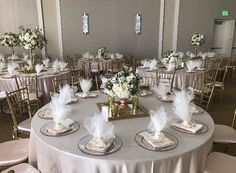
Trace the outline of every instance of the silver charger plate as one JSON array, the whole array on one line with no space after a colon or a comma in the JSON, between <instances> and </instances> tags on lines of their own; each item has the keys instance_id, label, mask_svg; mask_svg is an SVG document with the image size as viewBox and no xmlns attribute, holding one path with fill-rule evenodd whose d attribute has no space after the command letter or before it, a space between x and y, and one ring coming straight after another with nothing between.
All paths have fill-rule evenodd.
<instances>
[{"instance_id":1,"label":"silver charger plate","mask_svg":"<svg viewBox=\"0 0 236 173\"><path fill-rule=\"evenodd\" d=\"M78 147L83 153L94 156L103 156L111 154L118 151L121 147L122 146L122 142L120 138L116 136L114 139L113 145L111 145L111 146L107 151L103 153L104 152L99 152L92 150L87 149L86 144L87 146L87 144L92 138L92 136L90 135L86 135L88 136L85 136L79 140Z\"/></svg>"},{"instance_id":2,"label":"silver charger plate","mask_svg":"<svg viewBox=\"0 0 236 173\"><path fill-rule=\"evenodd\" d=\"M183 129L175 126L173 125L170 126L177 131L188 134L195 135L200 135L208 132L208 126L204 123L200 121L196 120L191 120L194 122L198 124L202 124L203 125L202 128L195 133L193 133L189 131ZM181 123L182 121L183 120L179 120L175 123Z\"/></svg>"},{"instance_id":3,"label":"silver charger plate","mask_svg":"<svg viewBox=\"0 0 236 173\"><path fill-rule=\"evenodd\" d=\"M83 92L78 92L80 93L76 93L76 96L83 99L90 98L96 98L98 95L98 93L94 92L89 92L87 96L83 96L82 93Z\"/></svg>"},{"instance_id":4,"label":"silver charger plate","mask_svg":"<svg viewBox=\"0 0 236 173\"><path fill-rule=\"evenodd\" d=\"M144 97L153 95L153 92L151 91L145 90L141 90L138 96L140 97ZM143 93L142 94L142 92L143 92Z\"/></svg>"},{"instance_id":5,"label":"silver charger plate","mask_svg":"<svg viewBox=\"0 0 236 173\"><path fill-rule=\"evenodd\" d=\"M198 112L193 112L193 115L199 115L204 113L206 111L204 109L198 106L196 106L196 108Z\"/></svg>"},{"instance_id":6,"label":"silver charger plate","mask_svg":"<svg viewBox=\"0 0 236 173\"><path fill-rule=\"evenodd\" d=\"M72 128L71 130L66 132L55 135L56 134L50 133L47 129L47 128L52 126L55 125L55 122L50 122L42 126L40 130L41 133L46 136L55 137L63 136L71 134L78 130L80 126L78 122L75 121L70 127Z\"/></svg>"},{"instance_id":7,"label":"silver charger plate","mask_svg":"<svg viewBox=\"0 0 236 173\"><path fill-rule=\"evenodd\" d=\"M155 148L147 142L143 136L139 135L141 133L145 131L147 130L144 130L144 131L138 132L135 136L135 140L138 145L144 148L149 150L162 152L169 151L174 149L178 146L178 142L177 138L173 135L167 132L163 131L162 132L164 135L174 142L174 144L166 147L160 148L156 149L158 148Z\"/></svg>"},{"instance_id":8,"label":"silver charger plate","mask_svg":"<svg viewBox=\"0 0 236 173\"><path fill-rule=\"evenodd\" d=\"M44 119L53 119L53 117L45 117L45 112L47 111L51 111L51 109L47 108L44 109L38 112L38 117Z\"/></svg>"}]
</instances>

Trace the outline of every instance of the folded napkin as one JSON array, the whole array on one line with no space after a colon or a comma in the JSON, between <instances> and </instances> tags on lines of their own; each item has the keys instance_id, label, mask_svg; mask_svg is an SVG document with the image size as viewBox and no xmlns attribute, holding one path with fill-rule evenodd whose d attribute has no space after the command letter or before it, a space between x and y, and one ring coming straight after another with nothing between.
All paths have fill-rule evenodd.
<instances>
[{"instance_id":1,"label":"folded napkin","mask_svg":"<svg viewBox=\"0 0 236 173\"><path fill-rule=\"evenodd\" d=\"M114 138L115 137L114 132L114 127L112 123L106 121L106 115L103 113L99 113L101 114L96 114L92 117L89 117L85 119L84 124L85 128L87 129L89 134L93 136L91 143L94 144L95 144L96 147L102 147L106 148L109 140Z\"/></svg>"},{"instance_id":2,"label":"folded napkin","mask_svg":"<svg viewBox=\"0 0 236 173\"><path fill-rule=\"evenodd\" d=\"M83 91L84 95L88 95L88 93L92 87L92 79L81 79L79 80L81 89Z\"/></svg>"},{"instance_id":3,"label":"folded napkin","mask_svg":"<svg viewBox=\"0 0 236 173\"><path fill-rule=\"evenodd\" d=\"M167 93L170 92L170 87L165 85L164 83L160 83L158 87L154 86L156 87L152 87L152 91L153 89L156 93L158 97L165 99L167 97Z\"/></svg>"},{"instance_id":4,"label":"folded napkin","mask_svg":"<svg viewBox=\"0 0 236 173\"><path fill-rule=\"evenodd\" d=\"M207 57L212 58L214 58L216 55L216 53L214 52L207 52Z\"/></svg>"},{"instance_id":5,"label":"folded napkin","mask_svg":"<svg viewBox=\"0 0 236 173\"><path fill-rule=\"evenodd\" d=\"M115 55L113 54L109 54L109 56L111 59L115 59Z\"/></svg>"},{"instance_id":6,"label":"folded napkin","mask_svg":"<svg viewBox=\"0 0 236 173\"><path fill-rule=\"evenodd\" d=\"M49 58L45 58L47 59L42 60L42 63L46 66L44 67L49 67L50 63L50 62Z\"/></svg>"},{"instance_id":7,"label":"folded napkin","mask_svg":"<svg viewBox=\"0 0 236 173\"><path fill-rule=\"evenodd\" d=\"M87 143L86 146L87 149L90 150L103 153L107 152L112 145L114 145L114 139L109 139L106 141L104 146L100 146L99 144L100 142L95 139L93 139Z\"/></svg>"},{"instance_id":8,"label":"folded napkin","mask_svg":"<svg viewBox=\"0 0 236 173\"><path fill-rule=\"evenodd\" d=\"M89 92L85 93L83 92L79 92L75 94L77 97L83 98L96 97L97 97L98 94L93 92Z\"/></svg>"},{"instance_id":9,"label":"folded napkin","mask_svg":"<svg viewBox=\"0 0 236 173\"><path fill-rule=\"evenodd\" d=\"M19 65L15 63L10 63L12 64L8 64L7 70L9 74L11 77L18 74L18 72L16 70L17 67L18 69Z\"/></svg>"},{"instance_id":10,"label":"folded napkin","mask_svg":"<svg viewBox=\"0 0 236 173\"><path fill-rule=\"evenodd\" d=\"M203 55L201 56L203 60L205 60L207 56L207 53L203 53L205 54L201 54Z\"/></svg>"},{"instance_id":11,"label":"folded napkin","mask_svg":"<svg viewBox=\"0 0 236 173\"><path fill-rule=\"evenodd\" d=\"M192 72L193 70L196 66L195 62L191 60L189 61L188 62L187 60L186 65L188 69L188 72Z\"/></svg>"},{"instance_id":12,"label":"folded napkin","mask_svg":"<svg viewBox=\"0 0 236 173\"><path fill-rule=\"evenodd\" d=\"M149 60L145 59L141 61L141 63L143 68L149 68L149 64L150 64Z\"/></svg>"},{"instance_id":13,"label":"folded napkin","mask_svg":"<svg viewBox=\"0 0 236 173\"><path fill-rule=\"evenodd\" d=\"M190 55L190 58L195 58L197 56L193 53L190 53L189 57Z\"/></svg>"},{"instance_id":14,"label":"folded napkin","mask_svg":"<svg viewBox=\"0 0 236 173\"><path fill-rule=\"evenodd\" d=\"M68 64L62 61L59 61L60 70L64 70L66 67L67 65Z\"/></svg>"},{"instance_id":15,"label":"folded napkin","mask_svg":"<svg viewBox=\"0 0 236 173\"><path fill-rule=\"evenodd\" d=\"M48 132L52 133L53 135L57 135L65 133L72 130L72 129L71 125L75 122L74 121L70 119L66 119L68 120L65 120L65 124L67 121L67 125L61 124L51 124L51 125L47 127Z\"/></svg>"},{"instance_id":16,"label":"folded napkin","mask_svg":"<svg viewBox=\"0 0 236 173\"><path fill-rule=\"evenodd\" d=\"M31 68L33 65L33 61L31 59L27 59L26 62Z\"/></svg>"},{"instance_id":17,"label":"folded napkin","mask_svg":"<svg viewBox=\"0 0 236 173\"><path fill-rule=\"evenodd\" d=\"M57 60L55 60L52 65L53 71L54 73L58 72L60 68L59 61Z\"/></svg>"},{"instance_id":18,"label":"folded napkin","mask_svg":"<svg viewBox=\"0 0 236 173\"><path fill-rule=\"evenodd\" d=\"M177 55L180 57L178 58L182 58L186 55L182 52L178 52Z\"/></svg>"},{"instance_id":19,"label":"folded napkin","mask_svg":"<svg viewBox=\"0 0 236 173\"><path fill-rule=\"evenodd\" d=\"M117 59L122 59L123 58L123 54L117 53L115 54Z\"/></svg>"},{"instance_id":20,"label":"folded napkin","mask_svg":"<svg viewBox=\"0 0 236 173\"><path fill-rule=\"evenodd\" d=\"M83 54L83 58L86 59L93 59L95 57L92 55L88 52L87 52Z\"/></svg>"},{"instance_id":21,"label":"folded napkin","mask_svg":"<svg viewBox=\"0 0 236 173\"><path fill-rule=\"evenodd\" d=\"M195 63L195 67L197 67L197 69L202 69L203 65L203 61L201 60L196 60Z\"/></svg>"},{"instance_id":22,"label":"folded napkin","mask_svg":"<svg viewBox=\"0 0 236 173\"><path fill-rule=\"evenodd\" d=\"M187 51L186 54L188 56L190 56L191 52Z\"/></svg>"},{"instance_id":23,"label":"folded napkin","mask_svg":"<svg viewBox=\"0 0 236 173\"><path fill-rule=\"evenodd\" d=\"M43 64L37 64L35 67L35 68L37 75L39 75L43 68Z\"/></svg>"},{"instance_id":24,"label":"folded napkin","mask_svg":"<svg viewBox=\"0 0 236 173\"><path fill-rule=\"evenodd\" d=\"M168 119L166 111L165 113L164 107L161 107L159 110L157 107L157 111L149 111L150 117L151 119L148 125L148 130L152 132L154 132L154 134L153 138L155 139L159 139L163 138L163 134L161 132L166 126L168 122Z\"/></svg>"},{"instance_id":25,"label":"folded napkin","mask_svg":"<svg viewBox=\"0 0 236 173\"><path fill-rule=\"evenodd\" d=\"M174 142L170 139L166 137L163 137L163 138L159 140L160 139L155 139L153 136L153 135L146 131L139 133L139 135L143 137L144 137L144 138L153 148L158 149L164 148L170 146L174 144Z\"/></svg>"},{"instance_id":26,"label":"folded napkin","mask_svg":"<svg viewBox=\"0 0 236 173\"><path fill-rule=\"evenodd\" d=\"M185 130L192 133L195 133L200 130L203 126L202 124L187 125L185 125L187 124L183 122L181 123L174 123L173 125L178 128Z\"/></svg>"},{"instance_id":27,"label":"folded napkin","mask_svg":"<svg viewBox=\"0 0 236 173\"><path fill-rule=\"evenodd\" d=\"M202 57L203 53L204 52L199 52L197 55L198 57Z\"/></svg>"},{"instance_id":28,"label":"folded napkin","mask_svg":"<svg viewBox=\"0 0 236 173\"><path fill-rule=\"evenodd\" d=\"M173 71L175 68L175 64L174 63L171 63L167 64L167 68L166 66L167 70L168 71Z\"/></svg>"},{"instance_id":29,"label":"folded napkin","mask_svg":"<svg viewBox=\"0 0 236 173\"><path fill-rule=\"evenodd\" d=\"M101 75L100 74L100 78L102 82L100 87L101 89L105 88L106 84L108 80L105 76Z\"/></svg>"},{"instance_id":30,"label":"folded napkin","mask_svg":"<svg viewBox=\"0 0 236 173\"><path fill-rule=\"evenodd\" d=\"M158 60L154 59L150 61L149 66L150 70L156 70L157 68L157 61Z\"/></svg>"},{"instance_id":31,"label":"folded napkin","mask_svg":"<svg viewBox=\"0 0 236 173\"><path fill-rule=\"evenodd\" d=\"M67 84L63 86L63 87L60 91L59 97L61 102L63 102L65 105L70 103L72 102L76 102L78 99L75 94L75 92L74 88L71 87Z\"/></svg>"},{"instance_id":32,"label":"folded napkin","mask_svg":"<svg viewBox=\"0 0 236 173\"><path fill-rule=\"evenodd\" d=\"M192 116L192 112L190 108L191 103L190 103L192 99L193 99L191 94L185 90L180 91L176 92L175 93L175 94L173 102L173 108L174 114L175 114L184 122L191 122Z\"/></svg>"}]
</instances>

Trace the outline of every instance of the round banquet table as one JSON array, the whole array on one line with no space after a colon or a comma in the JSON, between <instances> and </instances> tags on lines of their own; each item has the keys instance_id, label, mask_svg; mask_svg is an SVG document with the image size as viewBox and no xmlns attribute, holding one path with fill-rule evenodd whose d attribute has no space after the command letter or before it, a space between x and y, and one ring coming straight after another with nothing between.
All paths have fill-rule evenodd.
<instances>
[{"instance_id":1,"label":"round banquet table","mask_svg":"<svg viewBox=\"0 0 236 173\"><path fill-rule=\"evenodd\" d=\"M150 117L112 121L114 125L116 134L122 141L122 147L117 152L104 156L92 156L85 154L79 150L78 145L79 140L88 134L83 124L85 117L92 116L98 111L96 104L98 102L103 102L107 100L107 96L100 93L97 98L85 99L80 99L78 103L70 104L71 109L68 118L75 120L80 124L79 130L69 135L57 137L49 137L44 135L40 132L40 128L45 124L53 120L47 120L39 118L37 112L32 119L32 129L30 137L30 143L29 162L35 166L43 173L152 173L156 172L171 173L198 173L203 172L207 155L210 151L212 146L212 138L214 127L214 122L207 112L200 115L194 115L193 119L198 120L205 123L209 128L206 133L197 135L192 135L179 132L170 127L169 127L164 130L175 136L178 140L178 146L172 150L164 152L159 152L147 150L139 146L135 141L135 134L146 129L150 119ZM165 110L172 116L171 108L173 104L161 102L155 96L149 96L140 98L140 103L149 110L156 110L157 107L164 106ZM44 105L46 106L40 109L44 109L49 105Z\"/></svg>"},{"instance_id":2,"label":"round banquet table","mask_svg":"<svg viewBox=\"0 0 236 173\"><path fill-rule=\"evenodd\" d=\"M43 103L45 104L49 102L50 100L50 92L54 91L53 90L53 86L52 81L54 78L59 79L60 79L64 78L68 76L69 72L68 70L57 72L59 73L53 73L53 72L52 68L45 68L43 72L40 73L40 76L38 76L38 88L39 90L42 94ZM8 92L13 91L17 89L16 83L14 78L10 78L8 77L6 78L3 76L7 75L7 72L6 72L1 75L0 76L0 91L3 91ZM36 75L36 73L30 74L19 73L19 75L25 76L28 75Z\"/></svg>"},{"instance_id":3,"label":"round banquet table","mask_svg":"<svg viewBox=\"0 0 236 173\"><path fill-rule=\"evenodd\" d=\"M189 87L193 86L194 81L196 81L201 84L204 79L204 71L186 72L188 70L184 68L185 69L182 69L176 70L175 75L173 82L173 88L179 90L187 88L185 87ZM156 70L150 71L147 69L142 68L138 67L136 70L137 73L141 76L145 78L146 77L156 77Z\"/></svg>"}]
</instances>

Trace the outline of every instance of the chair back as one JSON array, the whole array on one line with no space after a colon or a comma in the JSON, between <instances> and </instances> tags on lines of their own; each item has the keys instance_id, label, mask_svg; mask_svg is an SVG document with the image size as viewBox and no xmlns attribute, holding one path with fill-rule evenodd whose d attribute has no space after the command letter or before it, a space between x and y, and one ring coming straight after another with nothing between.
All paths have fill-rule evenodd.
<instances>
[{"instance_id":1,"label":"chair back","mask_svg":"<svg viewBox=\"0 0 236 173\"><path fill-rule=\"evenodd\" d=\"M54 93L59 93L60 89L65 85L67 84L71 86L72 86L72 80L70 74L67 78L63 78L59 79L55 78L52 80Z\"/></svg>"},{"instance_id":2,"label":"chair back","mask_svg":"<svg viewBox=\"0 0 236 173\"><path fill-rule=\"evenodd\" d=\"M204 77L204 83L214 83L216 81L219 70L220 64L220 62L217 63L213 65L208 69L205 70Z\"/></svg>"},{"instance_id":3,"label":"chair back","mask_svg":"<svg viewBox=\"0 0 236 173\"><path fill-rule=\"evenodd\" d=\"M149 76L151 77L146 76L144 78L143 76L140 82L140 88L143 89L149 89L147 90L151 89L151 87L157 86L159 83L159 77L155 76Z\"/></svg>"},{"instance_id":4,"label":"chair back","mask_svg":"<svg viewBox=\"0 0 236 173\"><path fill-rule=\"evenodd\" d=\"M120 69L121 71L123 67L126 63L126 61L123 57L123 59L118 59L120 60L115 59L117 60L112 60L112 70L111 68L112 72L114 72L115 73L120 71Z\"/></svg>"},{"instance_id":5,"label":"chair back","mask_svg":"<svg viewBox=\"0 0 236 173\"><path fill-rule=\"evenodd\" d=\"M24 87L11 92L8 92L6 93L8 105L10 110L11 115L13 123L13 138L16 138L17 136L17 132L18 122L17 118L18 116L21 120L23 114L26 113L27 113L30 119L32 118L32 114L30 105L28 89L25 87Z\"/></svg>"},{"instance_id":6,"label":"chair back","mask_svg":"<svg viewBox=\"0 0 236 173\"><path fill-rule=\"evenodd\" d=\"M195 97L194 99L194 103L198 106L199 106L203 108L207 111L208 110L212 99L215 86L214 84L212 85L203 84L197 83L194 82L193 88Z\"/></svg>"},{"instance_id":7,"label":"chair back","mask_svg":"<svg viewBox=\"0 0 236 173\"><path fill-rule=\"evenodd\" d=\"M173 83L175 75L175 71L169 71L161 69L160 68L157 72L157 76L159 79L159 83L161 83L169 87L170 87L171 90L173 87Z\"/></svg>"}]
</instances>

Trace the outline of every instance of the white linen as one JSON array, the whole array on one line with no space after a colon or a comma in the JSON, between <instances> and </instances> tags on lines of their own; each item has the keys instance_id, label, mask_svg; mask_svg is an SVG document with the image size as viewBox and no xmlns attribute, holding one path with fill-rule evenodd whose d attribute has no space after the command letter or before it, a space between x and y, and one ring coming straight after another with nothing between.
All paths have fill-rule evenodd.
<instances>
[{"instance_id":1,"label":"white linen","mask_svg":"<svg viewBox=\"0 0 236 173\"><path fill-rule=\"evenodd\" d=\"M181 133L171 128L167 128L166 131L177 137L178 141L178 146L173 150L166 152L154 152L142 148L135 142L134 138L137 133L146 129L149 118L141 118L113 121L117 136L122 139L122 146L120 150L110 155L100 157L87 155L78 149L78 142L80 139L88 134L85 128L81 124L84 120L84 118L89 116L98 110L96 103L107 101L107 96L100 94L99 97L92 99L81 99L79 103L71 105L71 110L69 114L70 118L80 123L80 129L72 134L57 138L50 138L41 134L40 129L46 122L38 117L36 113L32 120L32 130L30 138L30 143L29 162L34 164L43 173L96 173L100 172L105 173L149 173L153 172L184 173L196 173L203 172L207 155L211 149L212 143L212 138L214 127L214 123L211 117L206 112L200 116L194 116L194 119L204 122L209 128L208 132L203 135L190 135ZM171 104L161 102L154 97L154 96L140 98L140 102L146 109L154 109L162 104L169 115L171 112Z\"/></svg>"}]
</instances>

